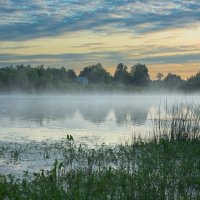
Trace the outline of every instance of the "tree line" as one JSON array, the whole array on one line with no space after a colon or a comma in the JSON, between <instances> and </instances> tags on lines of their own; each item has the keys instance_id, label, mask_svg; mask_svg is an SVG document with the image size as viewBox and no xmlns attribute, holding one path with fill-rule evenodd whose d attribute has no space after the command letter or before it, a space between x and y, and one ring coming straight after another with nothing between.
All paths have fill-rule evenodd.
<instances>
[{"instance_id":1,"label":"tree line","mask_svg":"<svg viewBox=\"0 0 200 200\"><path fill-rule=\"evenodd\" d=\"M89 84L107 85L111 85L116 86L120 85L128 86L145 87L175 89L198 90L200 87L200 72L184 81L179 75L170 73L165 77L160 71L157 75L157 80L151 80L150 77L147 66L144 64L139 63L132 66L129 71L127 66L123 63L119 63L116 68L114 75L112 75L99 63L97 64L86 67L77 75L73 69L67 69L63 67L59 68L46 68L42 65L35 67L28 65L26 66L22 64L21 65L11 66L0 68L0 90L2 91L18 89L23 90L33 90L53 88L58 89L64 89L74 84L78 84L77 81L77 77L83 77L88 80Z\"/></svg>"}]
</instances>

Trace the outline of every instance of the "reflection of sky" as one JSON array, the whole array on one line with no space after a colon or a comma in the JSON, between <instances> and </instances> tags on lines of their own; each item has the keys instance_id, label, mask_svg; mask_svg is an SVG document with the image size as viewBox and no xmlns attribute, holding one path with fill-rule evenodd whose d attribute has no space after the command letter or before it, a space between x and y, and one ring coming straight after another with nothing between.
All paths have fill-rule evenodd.
<instances>
[{"instance_id":1,"label":"reflection of sky","mask_svg":"<svg viewBox=\"0 0 200 200\"><path fill-rule=\"evenodd\" d=\"M147 132L151 125L151 119L155 117L159 107L165 105L167 100L169 106L174 103L183 102L193 103L195 101L199 99L199 97L183 96L162 97L156 96L137 96L132 95L122 96L117 95L113 96L101 96L87 95L83 97L79 95L79 96L47 97L28 97L24 98L6 97L0 97L0 138L18 138L22 137L28 139L34 138L35 139L61 138L69 134L80 136L97 136L109 138L111 139L130 135L139 132L143 134ZM161 111L164 112L164 108Z\"/></svg>"},{"instance_id":2,"label":"reflection of sky","mask_svg":"<svg viewBox=\"0 0 200 200\"><path fill-rule=\"evenodd\" d=\"M1 1L0 12L0 66L22 63L36 65L43 64L60 67L60 66L73 67L78 71L85 66L100 62L112 73L117 63L124 62L130 66L137 62L144 62L149 66L150 72L154 78L157 71L165 73L175 72L181 75L185 78L200 70L199 66L200 58L200 45L199 41L200 29L200 2L197 0L190 1L170 0L120 0L116 1L112 0L98 0L94 1L84 0L55 0L57 1L45 0L41 1L37 0L28 1L24 0L17 1L11 0Z\"/></svg>"}]
</instances>

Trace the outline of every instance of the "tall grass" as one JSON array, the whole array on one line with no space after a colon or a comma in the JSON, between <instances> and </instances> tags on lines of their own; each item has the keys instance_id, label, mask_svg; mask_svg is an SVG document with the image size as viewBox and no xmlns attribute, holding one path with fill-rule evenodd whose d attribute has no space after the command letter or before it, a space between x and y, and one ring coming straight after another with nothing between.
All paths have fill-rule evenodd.
<instances>
[{"instance_id":1,"label":"tall grass","mask_svg":"<svg viewBox=\"0 0 200 200\"><path fill-rule=\"evenodd\" d=\"M138 139L136 138L132 144L126 143L114 146L110 146L103 144L97 148L91 148L84 144L77 144L74 140L72 136L67 136L67 138L57 145L44 150L50 156L52 154L47 152L54 148L59 149L59 154L63 154L55 162L51 170L42 170L30 176L28 172L25 172L22 179L17 179L10 175L0 175L0 199L86 199L84 200L93 199L163 199L200 199L200 138L199 117L200 115L199 108L182 105L173 108L167 111L164 117L160 115L154 122L154 137L147 140ZM16 157L20 160L21 155L19 152Z\"/></svg>"},{"instance_id":2,"label":"tall grass","mask_svg":"<svg viewBox=\"0 0 200 200\"><path fill-rule=\"evenodd\" d=\"M170 109L166 104L164 112L163 112L160 107L156 119L153 119L153 129L154 139L156 139L159 143L160 139L164 138L170 140L183 140L181 141L189 140L200 139L200 106L198 105L177 104L173 106Z\"/></svg>"}]
</instances>

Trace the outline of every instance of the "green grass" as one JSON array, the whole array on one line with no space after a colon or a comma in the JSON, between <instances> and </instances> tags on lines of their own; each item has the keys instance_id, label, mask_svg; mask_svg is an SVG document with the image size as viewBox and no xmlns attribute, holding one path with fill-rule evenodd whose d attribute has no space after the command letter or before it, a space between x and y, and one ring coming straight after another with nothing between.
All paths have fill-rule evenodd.
<instances>
[{"instance_id":1,"label":"green grass","mask_svg":"<svg viewBox=\"0 0 200 200\"><path fill-rule=\"evenodd\" d=\"M163 139L158 143L154 141L144 143L139 141L131 145L119 145L112 148L104 145L97 149L89 149L86 145L82 146L76 146L71 140L66 147L67 155L63 161L56 161L52 170L48 171L42 171L35 173L30 177L26 171L22 179L17 180L11 175L7 176L1 175L0 180L0 199L35 199L200 199L200 140L194 139L183 141L171 141Z\"/></svg>"},{"instance_id":2,"label":"green grass","mask_svg":"<svg viewBox=\"0 0 200 200\"><path fill-rule=\"evenodd\" d=\"M104 200L107 199L145 199L149 200L162 199L200 199L200 142L199 111L196 106L194 110L180 107L174 107L172 111L165 119L158 118L154 125L154 137L148 140L136 139L131 143L126 143L113 146L109 146L104 144L95 148L90 147L85 144L77 144L70 135L62 142L52 145L46 144L41 150L41 154L47 159L52 156L52 151L55 155L59 154L62 155L54 164L51 170L42 170L33 174L29 174L28 172L24 172L23 178L18 179L12 175L0 175L0 199L62 199ZM19 147L15 150L10 151L4 147L1 151L2 156L10 156L20 162L22 155L22 150L27 152L29 148L25 149Z\"/></svg>"}]
</instances>

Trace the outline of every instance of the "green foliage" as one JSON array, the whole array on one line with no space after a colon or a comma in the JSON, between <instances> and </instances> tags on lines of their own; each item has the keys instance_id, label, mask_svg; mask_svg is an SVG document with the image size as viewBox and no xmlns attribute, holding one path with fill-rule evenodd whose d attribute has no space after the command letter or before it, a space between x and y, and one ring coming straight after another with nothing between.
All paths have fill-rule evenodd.
<instances>
[{"instance_id":1,"label":"green foliage","mask_svg":"<svg viewBox=\"0 0 200 200\"><path fill-rule=\"evenodd\" d=\"M129 72L126 70L128 70L127 66L122 63L118 64L113 78L114 80L115 81L122 84L130 84L130 77L131 79Z\"/></svg>"},{"instance_id":2,"label":"green foliage","mask_svg":"<svg viewBox=\"0 0 200 200\"><path fill-rule=\"evenodd\" d=\"M52 170L36 172L30 179L26 171L23 177L20 181L11 175L0 175L0 199L46 199L50 200L59 199L103 199L153 199L198 199L200 194L200 161L199 157L200 153L200 143L199 139L184 141L175 140L171 141L162 138L158 143L153 141L145 142L139 140L131 145L118 145L111 147L104 145L97 149L91 149L85 145L78 146L74 145L66 149L67 154L74 152L73 157L67 155L63 161L55 160ZM76 163L76 167L72 167L72 162ZM67 162L70 158L70 162Z\"/></svg>"},{"instance_id":3,"label":"green foliage","mask_svg":"<svg viewBox=\"0 0 200 200\"><path fill-rule=\"evenodd\" d=\"M93 66L86 67L81 71L79 76L84 77L85 77L90 81L88 82L95 83L110 83L111 81L111 77L109 73L103 68L101 64L97 64L95 65L91 65Z\"/></svg>"},{"instance_id":4,"label":"green foliage","mask_svg":"<svg viewBox=\"0 0 200 200\"><path fill-rule=\"evenodd\" d=\"M69 71L68 69L66 73L69 80L74 81L76 78L76 74L74 70L73 69L69 69Z\"/></svg>"},{"instance_id":5,"label":"green foliage","mask_svg":"<svg viewBox=\"0 0 200 200\"><path fill-rule=\"evenodd\" d=\"M98 90L110 88L115 89L119 89L122 85L126 86L126 90L130 89L131 86L133 91L139 88L150 87L155 90L156 89L170 89L195 90L199 90L200 86L200 72L190 78L186 81L182 80L180 76L170 73L163 79L163 74L159 73L157 75L158 81L151 81L146 65L140 63L133 65L130 71L128 71L128 67L123 63L119 63L116 68L115 72L113 76L103 68L101 64L98 64L86 67L82 70L78 76L87 78L89 82L86 87L81 87L81 84L77 84L76 75L75 71L71 69L66 70L64 67L60 68L46 68L42 65L35 67L21 65L5 67L0 69L0 91L8 92L14 90L20 90L28 92L34 91L53 90L63 91L67 89L76 90L89 90L95 86L94 89Z\"/></svg>"},{"instance_id":6,"label":"green foliage","mask_svg":"<svg viewBox=\"0 0 200 200\"><path fill-rule=\"evenodd\" d=\"M193 90L199 90L200 86L200 72L199 72L194 76L192 76L192 77L188 79L187 83L185 85L186 88L190 90L192 89Z\"/></svg>"},{"instance_id":7,"label":"green foliage","mask_svg":"<svg viewBox=\"0 0 200 200\"><path fill-rule=\"evenodd\" d=\"M149 83L150 79L150 77L148 73L148 67L147 69L146 65L138 63L139 64L137 64L133 66L132 65L131 71L132 81L134 84L139 86L146 85Z\"/></svg>"},{"instance_id":8,"label":"green foliage","mask_svg":"<svg viewBox=\"0 0 200 200\"><path fill-rule=\"evenodd\" d=\"M11 66L9 67L1 68L0 71L0 88L3 89L9 89L11 90L18 89L26 91L35 90L54 88L64 88L70 82L75 80L76 76L75 72L72 70L65 71L67 70L63 67L59 69L57 68L49 68L45 69L43 65L36 67L26 66L22 65L18 65L15 67Z\"/></svg>"},{"instance_id":9,"label":"green foliage","mask_svg":"<svg viewBox=\"0 0 200 200\"><path fill-rule=\"evenodd\" d=\"M166 84L166 87L171 88L179 88L181 85L183 81L182 81L181 77L175 74L170 73L164 78L163 82Z\"/></svg>"}]
</instances>

